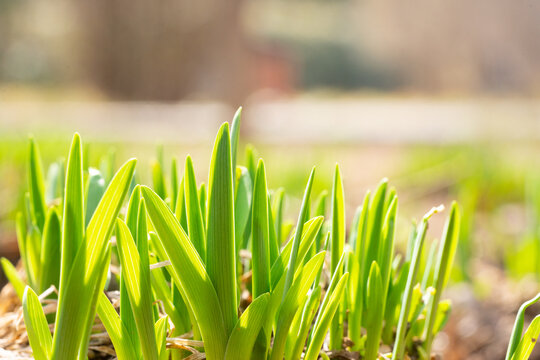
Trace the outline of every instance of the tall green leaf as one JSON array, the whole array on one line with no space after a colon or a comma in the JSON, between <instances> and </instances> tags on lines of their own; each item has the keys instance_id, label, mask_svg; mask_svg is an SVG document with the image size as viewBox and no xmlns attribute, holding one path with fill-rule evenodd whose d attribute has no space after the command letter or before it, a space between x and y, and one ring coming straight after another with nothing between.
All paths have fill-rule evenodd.
<instances>
[{"instance_id":1,"label":"tall green leaf","mask_svg":"<svg viewBox=\"0 0 540 360\"><path fill-rule=\"evenodd\" d=\"M512 355L512 360L525 360L529 359L535 345L540 334L540 315L537 315L533 320L527 329L522 339L516 349L513 356Z\"/></svg>"},{"instance_id":2,"label":"tall green leaf","mask_svg":"<svg viewBox=\"0 0 540 360\"><path fill-rule=\"evenodd\" d=\"M84 216L84 191L82 161L82 146L80 136L75 133L71 146L70 153L68 158L65 187L62 232L62 251L60 288L65 287L71 272L72 265L79 250L83 242L85 225Z\"/></svg>"},{"instance_id":3,"label":"tall green leaf","mask_svg":"<svg viewBox=\"0 0 540 360\"><path fill-rule=\"evenodd\" d=\"M298 319L298 327L293 328L297 331L289 332L289 336L287 340L286 354L285 359L300 359L310 329L320 303L322 290L320 286L317 286L309 295L303 310Z\"/></svg>"},{"instance_id":4,"label":"tall green leaf","mask_svg":"<svg viewBox=\"0 0 540 360\"><path fill-rule=\"evenodd\" d=\"M339 165L336 164L333 181L332 198L332 214L331 219L332 223L331 232L331 273L334 274L336 270L342 254L345 240L345 211L343 185ZM342 346L342 342L344 326L344 315L345 307L341 303L340 309L335 315L330 328L330 342L329 346L331 350L339 350ZM336 275L341 278L342 271Z\"/></svg>"},{"instance_id":5,"label":"tall green leaf","mask_svg":"<svg viewBox=\"0 0 540 360\"><path fill-rule=\"evenodd\" d=\"M276 332L274 339L271 356L271 360L283 359L287 337L291 324L297 311L302 301L305 297L320 269L323 264L325 253L324 251L314 256L303 268L299 269L294 281L286 295L280 306L276 323Z\"/></svg>"},{"instance_id":6,"label":"tall green leaf","mask_svg":"<svg viewBox=\"0 0 540 360\"><path fill-rule=\"evenodd\" d=\"M261 328L267 316L267 308L270 297L270 294L266 293L259 296L252 302L240 317L235 327L232 332L228 342L225 356L225 360L249 360L251 357L252 349Z\"/></svg>"},{"instance_id":7,"label":"tall green leaf","mask_svg":"<svg viewBox=\"0 0 540 360\"><path fill-rule=\"evenodd\" d=\"M98 295L102 289L100 284L104 283L110 251L108 244L116 219L129 188L134 171L136 160L130 160L120 169L112 180L94 214L87 228L85 246L80 247L64 285L61 281L52 355L52 360L62 359L71 360L76 358L81 353L85 354L88 342L89 332L95 316ZM84 336L80 337L81 331L85 332Z\"/></svg>"},{"instance_id":8,"label":"tall green leaf","mask_svg":"<svg viewBox=\"0 0 540 360\"><path fill-rule=\"evenodd\" d=\"M207 242L206 265L208 274L216 290L227 333L230 334L235 325L238 318L237 311L237 295L236 262L234 228L233 181L231 159L231 149L228 123L223 123L217 135L212 156L209 173L207 231Z\"/></svg>"},{"instance_id":9,"label":"tall green leaf","mask_svg":"<svg viewBox=\"0 0 540 360\"><path fill-rule=\"evenodd\" d=\"M264 163L261 158L258 164L255 181L253 197L252 228L252 266L253 296L256 297L270 291L270 252L268 214L268 203L266 177L266 173Z\"/></svg>"},{"instance_id":10,"label":"tall green leaf","mask_svg":"<svg viewBox=\"0 0 540 360\"><path fill-rule=\"evenodd\" d=\"M286 275L284 286L283 297L285 297L292 283L297 266L297 258L301 240L303 232L303 228L308 216L309 209L308 205L311 193L315 170L315 168L313 168L310 174L304 194L300 212L299 215L295 234L292 240L292 246L291 253L288 264L288 269Z\"/></svg>"},{"instance_id":11,"label":"tall green leaf","mask_svg":"<svg viewBox=\"0 0 540 360\"><path fill-rule=\"evenodd\" d=\"M39 153L38 147L33 137L30 137L29 142L28 180L28 184L30 197L30 207L32 220L41 232L44 226L46 214L45 190L41 160Z\"/></svg>"},{"instance_id":12,"label":"tall green leaf","mask_svg":"<svg viewBox=\"0 0 540 360\"><path fill-rule=\"evenodd\" d=\"M320 315L320 319L313 328L313 333L311 341L309 343L304 359L307 360L316 360L318 357L323 344L331 322L337 310L343 296L348 278L350 273L346 273L342 275L334 289L329 296L325 306L321 306Z\"/></svg>"},{"instance_id":13,"label":"tall green leaf","mask_svg":"<svg viewBox=\"0 0 540 360\"><path fill-rule=\"evenodd\" d=\"M370 197L369 190L365 195L360 212L357 233L352 261L354 264L351 268L350 282L349 287L351 293L350 298L351 302L348 321L348 328L349 336L354 343L354 348L358 349L362 335L361 330L362 318L365 302L365 290L364 273L365 267L363 263L366 251L366 243Z\"/></svg>"},{"instance_id":14,"label":"tall green leaf","mask_svg":"<svg viewBox=\"0 0 540 360\"><path fill-rule=\"evenodd\" d=\"M49 360L52 342L52 338L43 309L37 296L31 288L27 286L24 292L23 301L23 313L29 341L32 348L34 358L37 360Z\"/></svg>"},{"instance_id":15,"label":"tall green leaf","mask_svg":"<svg viewBox=\"0 0 540 360\"><path fill-rule=\"evenodd\" d=\"M378 264L374 261L372 263L368 277L367 290L367 298L366 308L367 312L366 325L367 337L366 341L365 358L367 360L376 360L378 357L380 335L382 328L382 321L380 321L380 309L383 298L383 283Z\"/></svg>"},{"instance_id":16,"label":"tall green leaf","mask_svg":"<svg viewBox=\"0 0 540 360\"><path fill-rule=\"evenodd\" d=\"M26 285L20 277L16 269L8 259L3 257L0 259L2 268L6 277L13 287L18 297L22 301Z\"/></svg>"},{"instance_id":17,"label":"tall green leaf","mask_svg":"<svg viewBox=\"0 0 540 360\"><path fill-rule=\"evenodd\" d=\"M171 275L176 284L182 288L197 320L205 346L207 360L222 359L225 353L226 345L228 337L217 295L210 278L204 267L203 262L174 215L165 203L161 200L157 194L147 187L141 187L142 194L146 202L148 214L171 263Z\"/></svg>"},{"instance_id":18,"label":"tall green leaf","mask_svg":"<svg viewBox=\"0 0 540 360\"><path fill-rule=\"evenodd\" d=\"M205 259L206 247L205 230L204 228L198 195L198 191L196 183L195 174L191 157L188 155L186 159L184 177L184 196L185 194L188 231L189 238L197 250L202 259Z\"/></svg>"},{"instance_id":19,"label":"tall green leaf","mask_svg":"<svg viewBox=\"0 0 540 360\"><path fill-rule=\"evenodd\" d=\"M149 263L142 261L134 241L128 227L122 220L117 219L117 241L120 260L123 271L123 276L126 283L130 302L133 309L139 338L144 339L141 343L142 352L144 359L154 360L158 360L158 349L155 340L154 323L153 319Z\"/></svg>"},{"instance_id":20,"label":"tall green leaf","mask_svg":"<svg viewBox=\"0 0 540 360\"><path fill-rule=\"evenodd\" d=\"M175 209L178 196L179 182L178 178L177 161L176 157L173 157L171 161L170 187L171 193L171 209Z\"/></svg>"},{"instance_id":21,"label":"tall green leaf","mask_svg":"<svg viewBox=\"0 0 540 360\"><path fill-rule=\"evenodd\" d=\"M442 210L442 208L434 208L424 216L418 230L414 232L416 236L411 254L411 259L408 268L408 275L402 300L400 313L397 328L396 338L392 358L394 360L399 360L403 359L405 348L405 339L406 333L409 328L408 320L412 302L414 287L416 283L416 279L419 269L425 237L427 231L429 218L437 212Z\"/></svg>"},{"instance_id":22,"label":"tall green leaf","mask_svg":"<svg viewBox=\"0 0 540 360\"><path fill-rule=\"evenodd\" d=\"M114 347L118 360L138 360L142 358L137 351L139 348L131 335L122 322L119 316L107 297L104 292L101 292L98 300L97 313L109 336Z\"/></svg>"},{"instance_id":23,"label":"tall green leaf","mask_svg":"<svg viewBox=\"0 0 540 360\"><path fill-rule=\"evenodd\" d=\"M42 237L41 264L41 276L39 293L41 293L52 285L58 288L60 279L60 262L57 260L61 258L61 240L62 236L61 231L61 222L56 209L50 207L46 220Z\"/></svg>"},{"instance_id":24,"label":"tall green leaf","mask_svg":"<svg viewBox=\"0 0 540 360\"><path fill-rule=\"evenodd\" d=\"M426 354L430 354L433 337L433 329L437 314L437 310L443 290L448 281L453 263L459 237L460 219L460 213L456 202L453 202L441 239L441 243L439 249L438 258L435 269L434 278L435 295L431 307L427 310L424 334L424 347Z\"/></svg>"},{"instance_id":25,"label":"tall green leaf","mask_svg":"<svg viewBox=\"0 0 540 360\"><path fill-rule=\"evenodd\" d=\"M231 127L231 140L232 162L231 160L233 173L236 171L236 163L238 148L240 130L242 110L242 107L239 107L234 115Z\"/></svg>"},{"instance_id":26,"label":"tall green leaf","mask_svg":"<svg viewBox=\"0 0 540 360\"><path fill-rule=\"evenodd\" d=\"M525 311L528 307L540 301L540 293L533 298L529 300L522 304L516 316L516 318L510 339L510 342L507 351L506 355L505 360L511 360L511 359L517 348L522 336L524 323Z\"/></svg>"}]
</instances>

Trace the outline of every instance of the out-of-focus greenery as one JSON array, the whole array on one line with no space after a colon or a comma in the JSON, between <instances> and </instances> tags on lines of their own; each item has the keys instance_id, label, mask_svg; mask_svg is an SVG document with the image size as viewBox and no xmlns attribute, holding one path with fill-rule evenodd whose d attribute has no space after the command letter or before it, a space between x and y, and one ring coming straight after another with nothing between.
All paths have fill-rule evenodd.
<instances>
[{"instance_id":1,"label":"out-of-focus greenery","mask_svg":"<svg viewBox=\"0 0 540 360\"><path fill-rule=\"evenodd\" d=\"M540 274L538 257L540 253L540 174L535 154L538 150L535 144L527 144L518 146L487 144L469 145L432 146L432 145L392 147L378 146L334 146L291 148L287 147L259 146L253 149L256 158L263 155L270 170L276 167L281 171L268 171L268 184L274 188L285 187L298 198L292 198L297 204L289 204L290 209L299 204L306 169L316 158L322 174L330 174L336 157L345 158L345 162L355 163L355 156L365 153L374 154L373 162L380 164L366 168L349 165L344 166L355 170L344 175L345 188L361 197L366 186L384 175L391 177L402 195L403 218L398 219L398 232L409 231L408 219L418 217L435 202L445 203L454 198L462 205L463 217L454 278L460 280L469 280L471 261L480 258L505 268L510 276L517 278L527 274ZM26 184L25 180L27 152L26 137L0 140L0 197L4 205L0 213L0 228L4 237L14 232L14 214L11 209L21 208ZM140 169L149 169L156 156L156 144L110 143L92 142L84 151L90 155L85 160L95 167L103 168L106 159L116 166L130 154L135 154L140 160ZM37 135L45 168L57 160L58 148L64 148L68 145L66 139L42 138ZM164 144L165 153L181 158L188 152L180 144ZM314 184L313 192L317 194L331 186L332 179L321 175ZM210 150L204 147L195 147L194 158L208 159ZM140 171L135 176L142 176L141 182L151 183L149 176L150 171ZM390 148L393 155L377 158L378 151L388 152ZM206 169L197 169L205 175Z\"/></svg>"}]
</instances>

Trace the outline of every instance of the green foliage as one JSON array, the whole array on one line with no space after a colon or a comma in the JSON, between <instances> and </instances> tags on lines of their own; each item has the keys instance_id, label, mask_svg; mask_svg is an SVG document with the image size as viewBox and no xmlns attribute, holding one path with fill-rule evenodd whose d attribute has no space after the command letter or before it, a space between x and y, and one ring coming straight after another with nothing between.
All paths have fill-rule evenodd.
<instances>
[{"instance_id":1,"label":"green foliage","mask_svg":"<svg viewBox=\"0 0 540 360\"><path fill-rule=\"evenodd\" d=\"M102 160L101 172L89 165L78 133L73 138L63 181L63 165L57 162L48 175L49 188L43 181L37 144L31 139L29 150L29 186L25 209L17 218L17 234L26 278L20 277L12 264L2 258L3 268L23 302L24 316L35 357L42 360L85 359L96 314L108 333L119 359L182 359L194 352L194 357L212 360L262 359L287 360L328 358L324 349L343 350L345 335L353 341L348 349L369 360L379 359L382 343L393 348L392 359L430 352L433 338L443 327L451 306L440 297L448 281L456 249L459 230L459 211L454 203L440 243L432 245L431 257L423 253L430 212L414 232L407 257L396 256L394 248L398 207L396 191L383 179L372 196L368 193L356 211L350 229L346 225L346 198L340 168L336 164L330 198L328 189L321 192L311 209L315 167L309 174L294 229L286 217L285 204L289 196L284 189L270 190L265 162L248 146L246 166L237 165L241 112L239 108L231 127L223 123L216 137L211 157L207 186L197 182L192 157L186 156L183 176L179 178L176 160L172 159L170 176L165 181L163 148L159 147L157 159L149 170L152 188L133 182L135 160L129 160L113 177L114 153ZM42 293L52 285L60 289L53 337L36 293ZM168 346L178 335L199 341L191 348L179 349ZM111 276L117 276L119 302L112 302L107 295ZM120 267L119 275L108 272L111 264ZM523 336L529 343L535 328ZM43 189L57 189L59 184L65 184L61 192ZM325 224L327 204L332 212ZM526 345L512 347L526 353ZM124 212L124 202L131 190L130 198ZM56 207L61 196L62 212Z\"/></svg>"}]
</instances>

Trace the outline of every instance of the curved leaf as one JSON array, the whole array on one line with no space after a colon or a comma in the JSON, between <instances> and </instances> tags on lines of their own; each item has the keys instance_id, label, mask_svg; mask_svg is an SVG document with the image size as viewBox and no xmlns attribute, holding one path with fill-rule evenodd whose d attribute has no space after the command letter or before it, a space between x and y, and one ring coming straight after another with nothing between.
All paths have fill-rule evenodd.
<instances>
[{"instance_id":1,"label":"curved leaf","mask_svg":"<svg viewBox=\"0 0 540 360\"><path fill-rule=\"evenodd\" d=\"M171 274L176 284L182 288L198 322L205 345L205 351L208 359L222 359L226 350L227 335L217 295L210 278L196 250L181 227L175 216L163 201L149 188L144 186L140 188L147 205L148 214L172 265Z\"/></svg>"},{"instance_id":2,"label":"curved leaf","mask_svg":"<svg viewBox=\"0 0 540 360\"><path fill-rule=\"evenodd\" d=\"M270 293L265 293L256 298L246 309L239 319L229 338L225 355L225 360L249 360L251 357L251 353L257 337L267 315L267 308L270 297Z\"/></svg>"}]
</instances>

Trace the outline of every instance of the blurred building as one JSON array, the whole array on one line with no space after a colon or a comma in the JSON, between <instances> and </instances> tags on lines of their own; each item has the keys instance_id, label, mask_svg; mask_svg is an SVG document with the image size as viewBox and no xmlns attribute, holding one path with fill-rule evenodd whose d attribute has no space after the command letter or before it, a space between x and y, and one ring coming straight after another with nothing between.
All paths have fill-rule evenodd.
<instances>
[{"instance_id":1,"label":"blurred building","mask_svg":"<svg viewBox=\"0 0 540 360\"><path fill-rule=\"evenodd\" d=\"M67 0L33 1L0 0L0 80L2 85L17 84L94 88L109 98L131 100L175 100L189 98L209 98L237 102L256 91L269 88L283 93L324 88L342 90L405 90L434 93L495 93L534 94L540 89L540 4L534 0L510 2L504 0L454 1L437 1L421 0L413 5L395 0L232 0L224 2L215 0L109 1L71 2Z\"/></svg>"}]
</instances>

